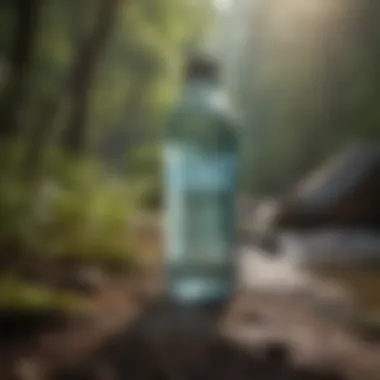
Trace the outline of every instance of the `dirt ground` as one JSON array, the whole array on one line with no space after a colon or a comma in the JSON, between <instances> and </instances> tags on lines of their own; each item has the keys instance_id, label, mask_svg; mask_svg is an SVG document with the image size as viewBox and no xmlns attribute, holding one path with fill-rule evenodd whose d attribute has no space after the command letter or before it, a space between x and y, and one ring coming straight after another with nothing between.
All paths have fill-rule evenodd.
<instances>
[{"instance_id":1,"label":"dirt ground","mask_svg":"<svg viewBox=\"0 0 380 380\"><path fill-rule=\"evenodd\" d=\"M231 302L216 312L208 313L209 319L196 317L192 311L180 311L163 303L164 285L159 264L161 255L157 251L157 234L154 228L148 228L141 236L146 262L152 263L152 257L156 259L154 269L134 276L109 276L97 292L87 296L88 312L83 318L77 318L58 328L7 344L0 336L0 380L178 380L213 380L380 380L380 344L370 344L361 339L346 327L343 320L336 320L322 313L309 294L254 290L255 286L241 289ZM287 271L282 270L283 277L288 279ZM276 276L277 284L279 276L278 270Z\"/></svg>"},{"instance_id":2,"label":"dirt ground","mask_svg":"<svg viewBox=\"0 0 380 380\"><path fill-rule=\"evenodd\" d=\"M209 324L201 329L187 329L188 313L169 312L171 316L168 320L163 312L149 307L155 299L156 304L163 290L161 278L150 274L142 278L110 279L104 289L89 300L91 307L91 319L86 318L70 322L65 328L40 335L31 341L3 346L0 353L1 380L60 380L189 379L201 379L313 380L323 379L380 380L380 346L363 342L341 324L319 315L308 297L250 292L240 293L218 313L220 324ZM159 319L167 321L168 329L156 327L165 325ZM160 330L161 336L153 332Z\"/></svg>"},{"instance_id":3,"label":"dirt ground","mask_svg":"<svg viewBox=\"0 0 380 380\"><path fill-rule=\"evenodd\" d=\"M144 306L145 298L157 290L157 282L152 292L148 288L149 282L144 279L126 278L109 278L99 292L87 297L87 311L85 315L74 318L63 325L34 335L12 341L0 339L0 366L1 380L15 379L30 380L42 380L49 379L51 375L59 369L73 366L86 359L112 335L124 330L141 311Z\"/></svg>"}]
</instances>

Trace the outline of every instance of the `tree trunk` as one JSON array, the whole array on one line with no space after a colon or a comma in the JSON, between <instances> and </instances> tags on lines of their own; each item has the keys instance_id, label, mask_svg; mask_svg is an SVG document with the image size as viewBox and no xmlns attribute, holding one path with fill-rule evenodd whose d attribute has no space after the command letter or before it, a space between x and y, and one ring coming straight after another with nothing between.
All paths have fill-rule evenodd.
<instances>
[{"instance_id":1,"label":"tree trunk","mask_svg":"<svg viewBox=\"0 0 380 380\"><path fill-rule=\"evenodd\" d=\"M55 117L60 110L63 100L68 99L72 106L67 127L63 132L63 139L62 143L65 150L73 155L79 156L84 154L87 137L87 120L89 100L89 96L97 64L111 32L115 14L119 0L102 0L102 4L99 11L98 19L92 31L78 48L75 60L61 91L57 98L53 98L46 104L29 140L29 143L22 166L22 170L26 173L29 178L35 176L41 162L45 145L50 138L53 131L52 125Z\"/></svg>"},{"instance_id":2,"label":"tree trunk","mask_svg":"<svg viewBox=\"0 0 380 380\"><path fill-rule=\"evenodd\" d=\"M100 8L98 20L93 31L89 37L79 49L69 85L69 96L72 107L69 118L68 124L63 133L63 146L66 151L75 156L80 156L85 153L88 136L88 126L87 124L90 92L93 84L97 65L111 33L117 7L119 0L103 0Z\"/></svg>"},{"instance_id":3,"label":"tree trunk","mask_svg":"<svg viewBox=\"0 0 380 380\"><path fill-rule=\"evenodd\" d=\"M10 59L11 73L11 77L6 88L0 109L0 134L4 137L10 137L16 135L20 132L20 118L27 91L29 85L28 78L35 48L41 5L40 0L15 0L14 4L17 14L17 21L16 32L14 37L13 48Z\"/></svg>"}]
</instances>

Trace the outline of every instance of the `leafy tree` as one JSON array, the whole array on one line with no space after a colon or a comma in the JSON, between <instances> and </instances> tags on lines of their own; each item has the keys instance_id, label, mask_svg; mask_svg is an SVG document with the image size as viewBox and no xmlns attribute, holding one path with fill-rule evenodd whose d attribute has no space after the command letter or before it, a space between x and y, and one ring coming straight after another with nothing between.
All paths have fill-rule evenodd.
<instances>
[{"instance_id":1,"label":"leafy tree","mask_svg":"<svg viewBox=\"0 0 380 380\"><path fill-rule=\"evenodd\" d=\"M197 45L207 26L209 2L186 0L36 0L14 1L7 0L0 3L0 64L5 62L9 70L0 79L0 145L0 179L2 183L0 194L0 260L3 264L1 270L17 270L35 263L45 263L67 257L103 265L110 262L129 266L137 257L131 226L139 207L152 206L160 195L160 155L161 139L167 113L180 89L183 52Z\"/></svg>"},{"instance_id":2,"label":"leafy tree","mask_svg":"<svg viewBox=\"0 0 380 380\"><path fill-rule=\"evenodd\" d=\"M20 125L19 124L21 114L23 110L25 100L30 83L30 66L34 57L36 40L42 4L39 0L28 0L26 1L18 0L12 3L15 16L15 23L12 43L8 60L9 70L9 78L3 91L0 106L0 116L1 134L7 136L11 136L19 132Z\"/></svg>"}]
</instances>

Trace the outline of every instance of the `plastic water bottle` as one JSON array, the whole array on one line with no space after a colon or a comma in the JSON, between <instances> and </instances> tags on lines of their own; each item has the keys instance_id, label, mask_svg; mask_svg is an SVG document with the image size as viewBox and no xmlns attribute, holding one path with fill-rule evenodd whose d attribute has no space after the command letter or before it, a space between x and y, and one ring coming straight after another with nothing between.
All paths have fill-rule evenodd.
<instances>
[{"instance_id":1,"label":"plastic water bottle","mask_svg":"<svg viewBox=\"0 0 380 380\"><path fill-rule=\"evenodd\" d=\"M181 98L172 113L168 127L164 151L166 213L165 228L167 281L169 297L177 303L186 304L197 304L223 301L229 297L234 288L235 214L235 208L237 173L237 147L234 124L226 99L218 88L218 67L213 61L199 56L189 60L186 72L186 81Z\"/></svg>"}]
</instances>

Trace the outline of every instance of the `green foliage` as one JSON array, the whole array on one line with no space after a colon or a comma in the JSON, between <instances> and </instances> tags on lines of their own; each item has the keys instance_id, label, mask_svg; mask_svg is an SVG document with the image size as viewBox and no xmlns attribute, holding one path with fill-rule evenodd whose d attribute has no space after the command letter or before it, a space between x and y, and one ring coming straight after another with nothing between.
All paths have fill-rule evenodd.
<instances>
[{"instance_id":1,"label":"green foliage","mask_svg":"<svg viewBox=\"0 0 380 380\"><path fill-rule=\"evenodd\" d=\"M71 294L59 292L43 286L33 286L20 280L14 276L8 275L2 277L0 280L0 309L23 310L36 310L61 311L67 313L74 313L82 311L86 305L83 300Z\"/></svg>"},{"instance_id":2,"label":"green foliage","mask_svg":"<svg viewBox=\"0 0 380 380\"><path fill-rule=\"evenodd\" d=\"M148 0L126 2L121 8L115 32L99 67L96 84L91 97L92 105L89 117L93 132L93 146L97 145L105 135L111 135L115 127L124 126L126 144L131 147L134 141L150 138L165 126L167 112L178 94L184 46L195 45L204 31L211 12L205 12L210 5L210 1L196 2L185 0L163 0L159 2Z\"/></svg>"},{"instance_id":3,"label":"green foliage","mask_svg":"<svg viewBox=\"0 0 380 380\"><path fill-rule=\"evenodd\" d=\"M130 225L135 205L131 204L134 200L133 193L124 183L117 180L94 178L84 169L78 171L81 180L77 181L78 177L74 174L64 181L68 186L63 185L53 188L54 182L50 185L50 210L45 211L50 214L42 227L42 235L40 239L44 242L50 254L60 257L71 257L85 261L94 261L100 263L115 262L132 264L132 239ZM42 198L47 202L47 198L45 194Z\"/></svg>"},{"instance_id":4,"label":"green foliage","mask_svg":"<svg viewBox=\"0 0 380 380\"><path fill-rule=\"evenodd\" d=\"M165 124L167 113L179 92L184 48L196 45L207 29L211 14L210 0L132 0L116 2L115 19L110 16L111 24L104 31L101 9L107 9L108 0L98 0L14 2L10 0L0 4L0 120L4 110L11 110L13 123L10 136L18 139L13 144L5 133L9 124L0 125L0 259L3 271L10 267L14 270L27 267L31 262L42 263L65 259L105 266L129 267L139 262L134 239L134 222L137 212L146 207L151 208L160 205L162 183L158 139ZM26 284L20 284L16 278L4 278L2 283L0 275L0 306L18 304L42 307L51 303L56 294L48 289L31 288ZM85 131L85 146L91 147L81 159L63 154L62 134L68 129L76 104L81 104L84 117L76 130ZM17 78L8 77L4 67L26 78L13 101L3 90L8 83L17 82ZM84 76L83 69L79 78L74 75L83 62L78 60L82 52L91 74L83 89L76 86ZM24 33L22 40L30 49L30 60L22 59L23 48L12 46L18 33ZM107 36L104 47L94 54L99 38L97 30ZM21 67L5 67L14 64L14 55L20 58ZM32 28L23 30L20 26L29 23ZM25 8L25 4L33 4L33 9ZM106 155L99 155L105 145ZM11 294L6 294L6 287L12 290ZM103 162L111 163L106 169ZM115 139L119 149L113 146Z\"/></svg>"},{"instance_id":5,"label":"green foliage","mask_svg":"<svg viewBox=\"0 0 380 380\"><path fill-rule=\"evenodd\" d=\"M133 261L131 226L138 205L136 201L136 189L123 180L109 178L102 169L90 161L76 162L68 161L56 154L50 154L50 166L45 168L45 174L33 190L22 178L3 171L1 175L2 185L0 195L0 243L2 255L12 255L14 250L23 255L31 255L45 259L71 258L75 260L99 264L111 264L132 265Z\"/></svg>"},{"instance_id":6,"label":"green foliage","mask_svg":"<svg viewBox=\"0 0 380 380\"><path fill-rule=\"evenodd\" d=\"M160 145L151 143L136 148L129 152L126 158L126 170L128 178L139 185L138 196L142 206L149 209L161 207L162 198L163 180L161 161L162 150Z\"/></svg>"}]
</instances>

